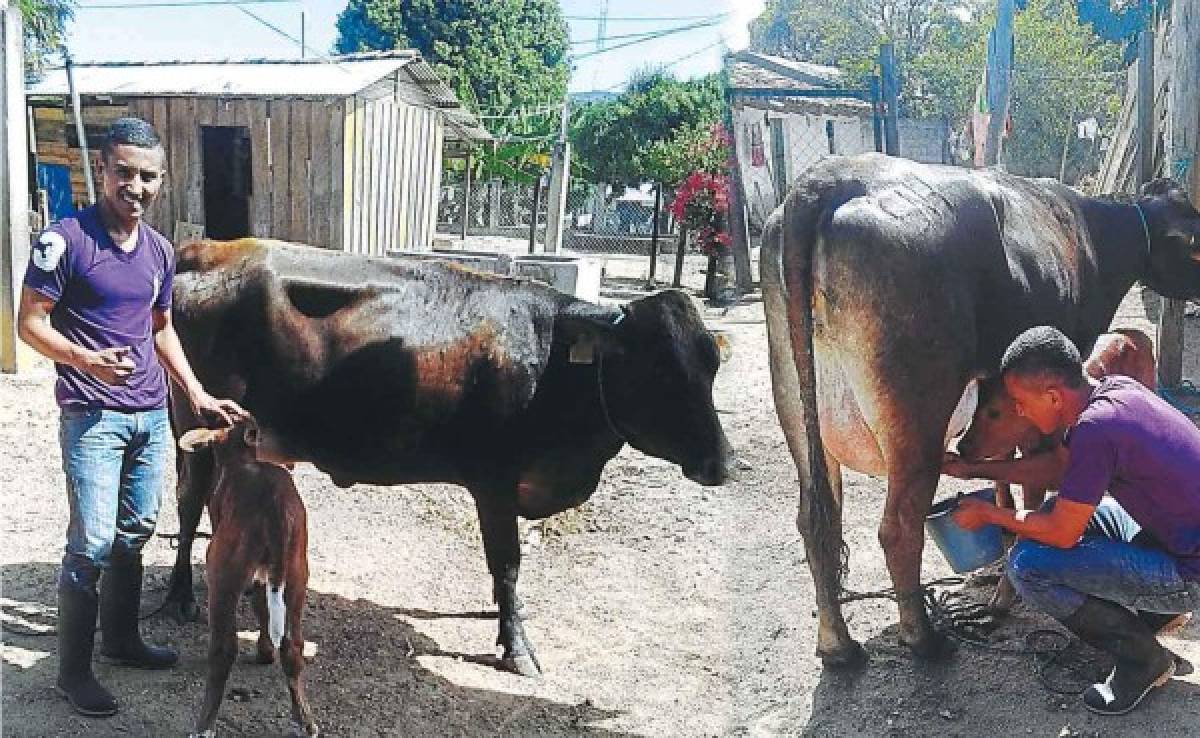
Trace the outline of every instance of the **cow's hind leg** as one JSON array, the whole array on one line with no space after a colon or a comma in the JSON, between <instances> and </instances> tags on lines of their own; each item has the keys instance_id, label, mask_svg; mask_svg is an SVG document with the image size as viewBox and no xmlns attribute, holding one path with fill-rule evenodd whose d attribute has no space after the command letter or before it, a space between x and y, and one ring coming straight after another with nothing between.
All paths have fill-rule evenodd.
<instances>
[{"instance_id":1,"label":"cow's hind leg","mask_svg":"<svg viewBox=\"0 0 1200 738\"><path fill-rule=\"evenodd\" d=\"M223 699L226 684L238 652L236 621L236 612L239 599L252 574L247 558L232 537L214 540L209 549L208 561L209 581L209 630L208 671L204 700L197 718L194 736L213 735L217 715Z\"/></svg>"},{"instance_id":2,"label":"cow's hind leg","mask_svg":"<svg viewBox=\"0 0 1200 738\"><path fill-rule=\"evenodd\" d=\"M926 611L921 584L922 555L924 544L924 523L940 478L945 446L945 428L966 384L967 372L925 366L921 371L880 373L894 380L890 387L905 387L905 392L895 391L883 396L875 414L876 436L880 441L887 469L888 490L879 535L898 602L900 622L900 639L920 657L938 658L951 652L952 642L933 628Z\"/></svg>"},{"instance_id":3,"label":"cow's hind leg","mask_svg":"<svg viewBox=\"0 0 1200 738\"><path fill-rule=\"evenodd\" d=\"M267 601L266 586L263 582L255 582L251 596L253 608L259 625L259 634L256 645L256 661L260 664L272 664L275 659L275 647L270 637L270 613Z\"/></svg>"},{"instance_id":4,"label":"cow's hind leg","mask_svg":"<svg viewBox=\"0 0 1200 738\"><path fill-rule=\"evenodd\" d=\"M309 738L318 736L319 730L305 692L302 676L305 664L303 653L304 643L302 624L302 614L306 597L307 572L306 567L297 574L290 572L284 592L284 600L287 612L285 616L286 626L280 649L281 664L286 677L291 701L291 735Z\"/></svg>"},{"instance_id":5,"label":"cow's hind leg","mask_svg":"<svg viewBox=\"0 0 1200 738\"><path fill-rule=\"evenodd\" d=\"M867 662L867 654L860 644L851 638L841 609L842 581L845 574L846 554L842 533L842 511L843 495L840 465L834 457L826 453L825 457L832 499L825 500L815 493L811 485L806 485L801 492L796 525L804 540L807 560L814 580L818 615L817 653L825 665L836 668L857 666Z\"/></svg>"},{"instance_id":6,"label":"cow's hind leg","mask_svg":"<svg viewBox=\"0 0 1200 738\"><path fill-rule=\"evenodd\" d=\"M516 590L520 564L520 551L515 504L510 495L498 494L489 490L480 492L472 490L476 503L488 567L493 579L494 595L499 611L499 633L497 642L503 649L501 664L504 668L524 676L541 676L541 668L534 649L524 631Z\"/></svg>"},{"instance_id":7,"label":"cow's hind leg","mask_svg":"<svg viewBox=\"0 0 1200 738\"><path fill-rule=\"evenodd\" d=\"M773 395L778 417L797 471L800 487L797 527L804 541L807 562L813 578L818 619L817 653L827 667L849 667L864 664L867 659L865 651L849 634L840 605L843 560L841 477L839 464L825 451L819 438L810 438L803 396L816 394L810 387L806 393L804 381L816 381L811 355L804 351L794 351L777 256L764 256L763 274ZM828 490L814 474L814 468L828 477ZM764 235L764 251L779 245ZM810 456L815 458L818 453L824 464L810 464ZM771 227L777 238L778 225Z\"/></svg>"},{"instance_id":8,"label":"cow's hind leg","mask_svg":"<svg viewBox=\"0 0 1200 738\"><path fill-rule=\"evenodd\" d=\"M211 449L198 449L193 453L177 453L177 507L180 527L176 559L173 567L164 609L181 622L196 621L198 614L194 591L191 555L196 531L215 482L215 461Z\"/></svg>"}]
</instances>

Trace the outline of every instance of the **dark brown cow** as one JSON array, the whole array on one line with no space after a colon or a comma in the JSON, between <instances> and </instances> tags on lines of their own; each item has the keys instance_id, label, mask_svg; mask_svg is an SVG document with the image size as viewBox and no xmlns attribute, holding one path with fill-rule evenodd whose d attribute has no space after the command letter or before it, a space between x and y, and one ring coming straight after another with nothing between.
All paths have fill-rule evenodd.
<instances>
[{"instance_id":1,"label":"dark brown cow","mask_svg":"<svg viewBox=\"0 0 1200 738\"><path fill-rule=\"evenodd\" d=\"M237 399L261 424L263 451L269 458L311 461L340 484L446 482L465 486L476 502L488 566L500 612L499 634L504 666L527 675L541 671L520 619L516 588L520 559L516 517L542 518L583 503L595 491L604 466L626 444L679 465L684 475L703 485L725 483L733 457L712 402L712 383L719 364L719 346L688 297L672 290L632 301L622 309L602 307L567 296L537 282L496 277L425 259L373 259L293 245L248 239L229 243L204 242L180 249L174 289L174 323L196 374L216 394ZM210 455L183 455L179 490L182 537L169 597L185 617L195 615L190 565L190 541L214 475ZM178 431L198 426L183 402L172 402Z\"/></svg>"},{"instance_id":2,"label":"dark brown cow","mask_svg":"<svg viewBox=\"0 0 1200 738\"><path fill-rule=\"evenodd\" d=\"M208 673L205 695L193 735L197 738L213 738L216 734L215 723L230 672L237 655L236 607L241 594L253 583L253 603L260 627L257 649L258 663L271 664L278 649L292 702L292 735L315 737L319 733L301 681L304 667L302 617L306 597L308 577L306 509L289 472L280 466L257 460L258 432L253 423L220 430L194 429L182 435L178 447L187 454L211 447L217 466L215 483L207 506L214 533L207 550L207 578L209 586L209 632Z\"/></svg>"},{"instance_id":3,"label":"dark brown cow","mask_svg":"<svg viewBox=\"0 0 1200 738\"><path fill-rule=\"evenodd\" d=\"M901 640L923 656L944 653L945 640L932 629L919 592L923 523L940 475L948 423L970 379L997 370L1004 349L1021 330L1040 324L1054 325L1086 352L1108 326L1121 299L1139 278L1162 294L1180 298L1200 294L1200 269L1195 242L1200 216L1177 186L1165 180L1150 184L1135 204L1089 198L1053 181L1033 181L996 172L929 166L875 154L852 158L828 157L810 168L766 223L762 252L762 273L775 404L802 482L798 521L814 578L819 615L818 652L828 665L861 663L865 652L850 636L840 608L842 550L840 465L887 479L888 493L879 535L899 602Z\"/></svg>"}]
</instances>

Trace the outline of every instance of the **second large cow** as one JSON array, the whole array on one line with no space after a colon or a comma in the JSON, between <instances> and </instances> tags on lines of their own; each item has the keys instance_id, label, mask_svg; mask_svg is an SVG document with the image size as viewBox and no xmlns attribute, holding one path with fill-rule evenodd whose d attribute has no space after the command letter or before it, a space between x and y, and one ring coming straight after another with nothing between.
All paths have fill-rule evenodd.
<instances>
[{"instance_id":1,"label":"second large cow","mask_svg":"<svg viewBox=\"0 0 1200 738\"><path fill-rule=\"evenodd\" d=\"M523 628L516 588L520 558L517 517L541 518L580 504L595 492L603 467L626 444L679 465L686 476L704 485L725 483L733 456L712 404L712 384L719 365L719 348L688 297L668 290L611 310L572 298L541 284L481 274L436 261L365 258L294 245L249 239L235 242L201 242L179 250L172 316L190 361L206 388L236 400L254 414L261 431L260 447L271 460L309 460L341 485L446 482L466 486L476 502L488 567L493 579L504 665L522 674L541 671ZM190 566L191 539L215 476L210 452L181 456L179 502L182 536L169 597L188 616L195 615ZM198 425L183 403L172 403L178 433Z\"/></svg>"},{"instance_id":2,"label":"second large cow","mask_svg":"<svg viewBox=\"0 0 1200 738\"><path fill-rule=\"evenodd\" d=\"M831 157L813 165L767 222L763 239L762 273L775 403L802 484L798 521L814 579L818 611L818 654L830 666L861 662L865 652L850 636L840 609L842 562L840 466L886 478L888 490L879 535L900 607L900 638L921 655L941 653L945 642L930 626L920 590L923 523L939 478L949 421L971 379L998 368L1003 351L1018 332L1041 323L1058 327L1086 353L1109 324L1121 300L1137 279L1168 297L1200 295L1200 269L1196 240L1200 217L1179 187L1166 180L1149 184L1135 203L1089 198L1053 181L1032 181L993 171L976 172L869 155L855 158Z\"/></svg>"}]
</instances>

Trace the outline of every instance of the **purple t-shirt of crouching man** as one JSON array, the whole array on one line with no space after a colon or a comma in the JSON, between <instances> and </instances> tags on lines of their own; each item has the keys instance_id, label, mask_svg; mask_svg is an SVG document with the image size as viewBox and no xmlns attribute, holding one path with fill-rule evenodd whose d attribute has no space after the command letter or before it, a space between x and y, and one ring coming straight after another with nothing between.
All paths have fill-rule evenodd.
<instances>
[{"instance_id":1,"label":"purple t-shirt of crouching man","mask_svg":"<svg viewBox=\"0 0 1200 738\"><path fill-rule=\"evenodd\" d=\"M169 241L144 223L140 224L135 247L127 253L117 247L102 224L95 205L61 221L44 231L34 245L23 284L57 303L50 315L51 324L71 342L92 350L128 346L136 367L123 385L109 386L90 374L57 363L56 401L63 408L100 408L132 412L166 407L168 393L166 378L154 347L152 310L170 310L175 255Z\"/></svg>"},{"instance_id":2,"label":"purple t-shirt of crouching man","mask_svg":"<svg viewBox=\"0 0 1200 738\"><path fill-rule=\"evenodd\" d=\"M1155 537L1165 550L1176 559L1180 574L1187 579L1200 582L1200 430L1183 414L1132 378L1111 374L1094 389L1088 404L1067 436L1069 460L1059 494L1062 498L1087 505L1098 505L1106 490L1141 527Z\"/></svg>"}]
</instances>

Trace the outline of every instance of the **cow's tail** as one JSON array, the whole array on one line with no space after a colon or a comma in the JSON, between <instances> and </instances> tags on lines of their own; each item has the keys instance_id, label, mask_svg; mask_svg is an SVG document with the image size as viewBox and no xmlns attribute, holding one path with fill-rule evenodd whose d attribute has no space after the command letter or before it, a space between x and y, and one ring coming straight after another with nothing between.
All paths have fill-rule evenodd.
<instances>
[{"instance_id":1,"label":"cow's tail","mask_svg":"<svg viewBox=\"0 0 1200 738\"><path fill-rule=\"evenodd\" d=\"M825 598L837 598L847 563L841 533L841 510L832 487L820 430L813 332L813 265L823 200L817 192L795 189L786 201L769 217L764 230L760 261L770 349L770 363L776 408L792 454L797 463L801 489L797 525L803 536L818 588L826 587Z\"/></svg>"}]
</instances>

